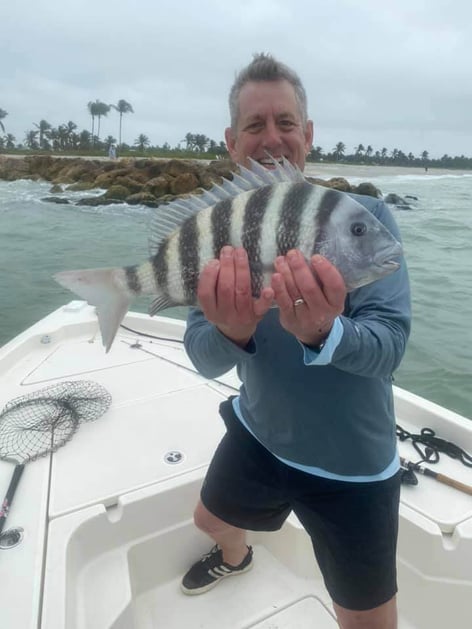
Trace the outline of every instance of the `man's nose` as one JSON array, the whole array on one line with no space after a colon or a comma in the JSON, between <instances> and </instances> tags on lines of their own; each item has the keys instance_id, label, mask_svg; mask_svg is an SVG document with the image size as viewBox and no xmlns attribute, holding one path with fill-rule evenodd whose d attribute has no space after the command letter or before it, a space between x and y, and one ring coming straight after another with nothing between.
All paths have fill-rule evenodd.
<instances>
[{"instance_id":1,"label":"man's nose","mask_svg":"<svg viewBox=\"0 0 472 629\"><path fill-rule=\"evenodd\" d=\"M264 132L263 143L264 147L269 150L279 147L282 143L280 131L274 121L269 121L266 125Z\"/></svg>"}]
</instances>

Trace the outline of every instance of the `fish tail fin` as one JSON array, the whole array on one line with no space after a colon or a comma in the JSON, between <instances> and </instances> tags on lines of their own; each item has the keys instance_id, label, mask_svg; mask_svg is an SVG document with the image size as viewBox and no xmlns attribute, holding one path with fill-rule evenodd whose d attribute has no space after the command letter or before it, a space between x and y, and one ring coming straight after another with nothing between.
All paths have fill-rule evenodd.
<instances>
[{"instance_id":1,"label":"fish tail fin","mask_svg":"<svg viewBox=\"0 0 472 629\"><path fill-rule=\"evenodd\" d=\"M129 308L134 296L127 285L125 270L118 268L102 268L96 269L65 271L55 274L54 278L59 284L75 293L92 305L96 307L101 335L103 344L108 352L112 344L120 324Z\"/></svg>"}]
</instances>

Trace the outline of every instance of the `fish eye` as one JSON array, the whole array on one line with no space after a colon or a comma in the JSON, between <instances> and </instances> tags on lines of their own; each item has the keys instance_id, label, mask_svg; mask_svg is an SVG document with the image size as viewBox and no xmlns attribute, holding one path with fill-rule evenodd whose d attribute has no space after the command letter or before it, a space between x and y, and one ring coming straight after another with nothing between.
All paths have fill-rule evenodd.
<instances>
[{"instance_id":1,"label":"fish eye","mask_svg":"<svg viewBox=\"0 0 472 629\"><path fill-rule=\"evenodd\" d=\"M365 223L361 222L354 222L356 223L352 223L350 228L351 232L354 236L361 236L365 234L367 230L367 227Z\"/></svg>"}]
</instances>

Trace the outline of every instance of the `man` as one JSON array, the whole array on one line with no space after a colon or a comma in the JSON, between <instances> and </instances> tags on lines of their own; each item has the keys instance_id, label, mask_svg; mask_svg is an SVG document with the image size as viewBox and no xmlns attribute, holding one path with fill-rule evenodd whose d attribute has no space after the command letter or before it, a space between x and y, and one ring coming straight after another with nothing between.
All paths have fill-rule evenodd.
<instances>
[{"instance_id":1,"label":"man","mask_svg":"<svg viewBox=\"0 0 472 629\"><path fill-rule=\"evenodd\" d=\"M185 574L181 587L186 594L204 593L225 577L244 573L253 565L252 549L246 545L246 530L278 530L292 509L311 537L315 553L342 629L394 629L396 625L396 582L395 559L398 518L399 480L391 381L403 355L410 327L409 285L404 261L399 272L347 294L341 275L325 258L317 255L307 262L297 250L276 259L271 285L253 300L246 251L227 246L201 273L198 292L201 309L191 310L184 342L190 358L201 373L212 378L236 366L242 383L239 396L222 404L220 410L228 430L212 459L195 512L195 524L215 541L216 546ZM270 168L269 154L277 159L284 157L302 169L313 141L313 124L307 117L306 94L297 74L268 55L259 55L238 75L230 94L231 126L224 135L233 161L247 165L249 156ZM359 195L358 199L399 238L397 228L384 202Z\"/></svg>"}]
</instances>

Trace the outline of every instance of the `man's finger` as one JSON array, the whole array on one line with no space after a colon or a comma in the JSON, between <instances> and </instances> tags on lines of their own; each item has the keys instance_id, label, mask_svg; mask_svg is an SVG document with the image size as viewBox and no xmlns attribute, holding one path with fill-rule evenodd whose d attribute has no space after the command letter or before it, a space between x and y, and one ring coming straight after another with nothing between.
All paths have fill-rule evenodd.
<instances>
[{"instance_id":1,"label":"man's finger","mask_svg":"<svg viewBox=\"0 0 472 629\"><path fill-rule=\"evenodd\" d=\"M223 313L234 309L234 294L235 278L234 261L233 257L234 253L233 247L229 246L226 246L222 248L220 256L220 265L216 295L217 303L217 307L221 313Z\"/></svg>"},{"instance_id":2,"label":"man's finger","mask_svg":"<svg viewBox=\"0 0 472 629\"><path fill-rule=\"evenodd\" d=\"M280 311L286 314L293 314L293 308L294 300L288 291L284 278L284 276L280 273L273 273L271 281L271 286L274 292L274 298L276 302L279 307Z\"/></svg>"},{"instance_id":3,"label":"man's finger","mask_svg":"<svg viewBox=\"0 0 472 629\"><path fill-rule=\"evenodd\" d=\"M215 259L209 261L202 270L199 280L197 294L198 300L201 307L207 318L211 318L214 316L216 309L216 286L217 286L220 264L219 260Z\"/></svg>"},{"instance_id":4,"label":"man's finger","mask_svg":"<svg viewBox=\"0 0 472 629\"><path fill-rule=\"evenodd\" d=\"M314 255L311 260L311 264L314 272L320 283L327 302L334 307L339 307L343 305L346 297L346 289L344 281L338 270L325 258L319 255Z\"/></svg>"},{"instance_id":5,"label":"man's finger","mask_svg":"<svg viewBox=\"0 0 472 629\"><path fill-rule=\"evenodd\" d=\"M248 261L247 253L244 248L239 247L234 250L235 287L235 305L238 312L246 313L250 310L252 310L252 293L250 267Z\"/></svg>"},{"instance_id":6,"label":"man's finger","mask_svg":"<svg viewBox=\"0 0 472 629\"><path fill-rule=\"evenodd\" d=\"M286 258L282 256L276 258L274 265L276 270L283 278L285 288L292 302L301 296L301 292L297 284L291 269L288 262Z\"/></svg>"},{"instance_id":7,"label":"man's finger","mask_svg":"<svg viewBox=\"0 0 472 629\"><path fill-rule=\"evenodd\" d=\"M271 287L267 287L262 290L260 297L254 301L253 306L255 316L260 319L266 314L273 304L274 300L274 291Z\"/></svg>"}]
</instances>

